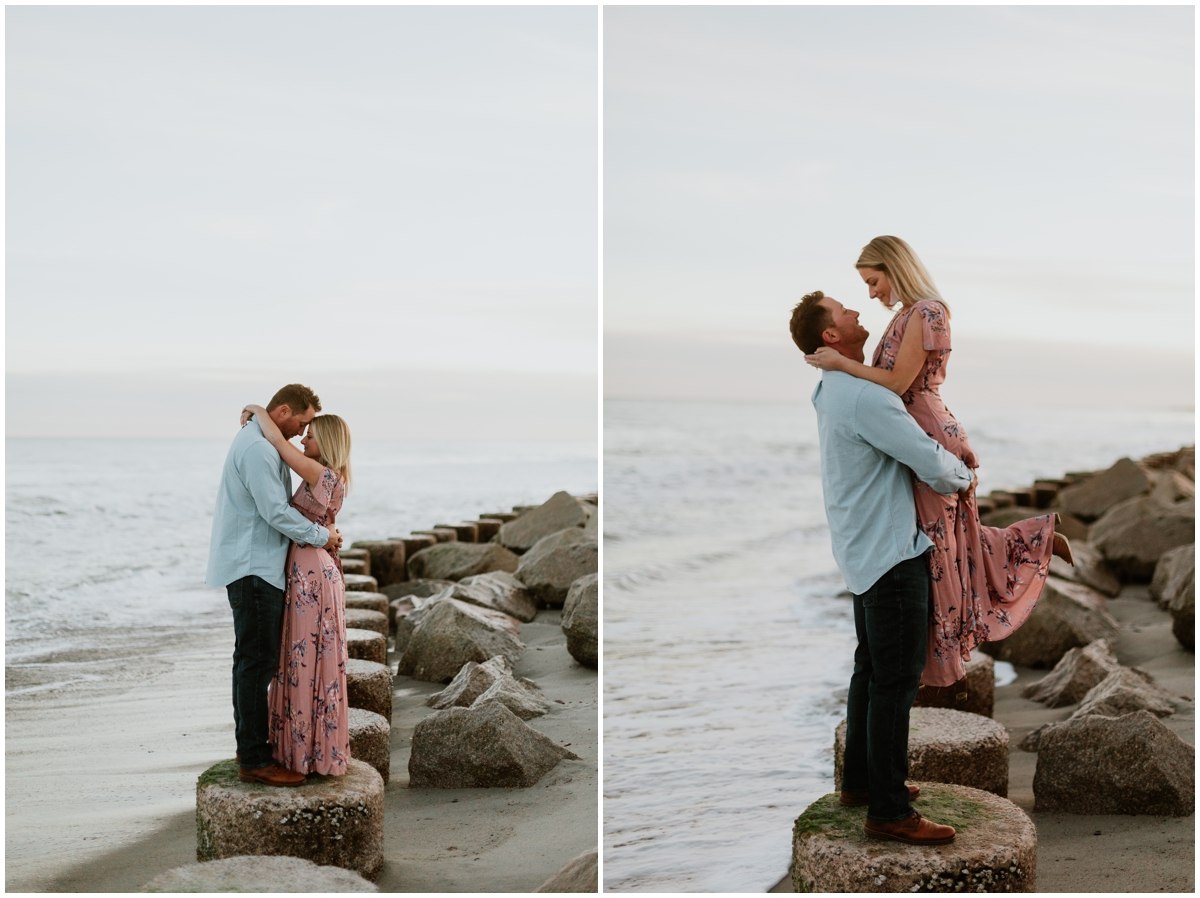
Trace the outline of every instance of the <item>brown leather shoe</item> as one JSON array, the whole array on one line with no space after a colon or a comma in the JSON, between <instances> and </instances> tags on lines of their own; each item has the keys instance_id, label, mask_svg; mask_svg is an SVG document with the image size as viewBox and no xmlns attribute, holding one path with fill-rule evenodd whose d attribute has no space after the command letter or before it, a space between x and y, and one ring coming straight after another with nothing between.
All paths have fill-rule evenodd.
<instances>
[{"instance_id":1,"label":"brown leather shoe","mask_svg":"<svg viewBox=\"0 0 1200 898\"><path fill-rule=\"evenodd\" d=\"M291 771L276 764L272 764L266 767L254 769L240 768L239 773L239 779L243 782L257 782L275 786L299 786L306 781L306 775Z\"/></svg>"},{"instance_id":2,"label":"brown leather shoe","mask_svg":"<svg viewBox=\"0 0 1200 898\"><path fill-rule=\"evenodd\" d=\"M869 805L869 791L841 791L839 803L843 806L850 807L866 806ZM920 796L920 790L918 786L914 785L907 785L910 801L914 801Z\"/></svg>"},{"instance_id":3,"label":"brown leather shoe","mask_svg":"<svg viewBox=\"0 0 1200 898\"><path fill-rule=\"evenodd\" d=\"M888 839L918 845L937 845L948 844L955 839L956 833L953 827L937 824L923 818L918 812L914 811L909 817L894 822L878 822L867 819L864 825L865 834L869 837L880 839Z\"/></svg>"}]
</instances>

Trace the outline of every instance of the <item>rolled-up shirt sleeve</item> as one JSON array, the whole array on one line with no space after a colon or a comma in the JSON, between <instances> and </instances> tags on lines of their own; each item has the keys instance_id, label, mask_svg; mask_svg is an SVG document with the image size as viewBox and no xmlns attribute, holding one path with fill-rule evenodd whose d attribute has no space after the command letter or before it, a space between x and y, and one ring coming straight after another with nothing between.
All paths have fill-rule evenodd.
<instances>
[{"instance_id":1,"label":"rolled-up shirt sleeve","mask_svg":"<svg viewBox=\"0 0 1200 898\"><path fill-rule=\"evenodd\" d=\"M253 445L243 458L243 478L252 496L259 514L268 524L298 544L322 547L328 542L329 534L327 529L309 520L289 504L287 490L279 478L277 468L280 459L268 442Z\"/></svg>"},{"instance_id":2,"label":"rolled-up shirt sleeve","mask_svg":"<svg viewBox=\"0 0 1200 898\"><path fill-rule=\"evenodd\" d=\"M917 477L940 494L947 495L967 488L975 480L972 471L960 460L927 435L905 409L900 398L890 391L863 390L855 407L855 428L859 436L877 449L909 467Z\"/></svg>"}]
</instances>

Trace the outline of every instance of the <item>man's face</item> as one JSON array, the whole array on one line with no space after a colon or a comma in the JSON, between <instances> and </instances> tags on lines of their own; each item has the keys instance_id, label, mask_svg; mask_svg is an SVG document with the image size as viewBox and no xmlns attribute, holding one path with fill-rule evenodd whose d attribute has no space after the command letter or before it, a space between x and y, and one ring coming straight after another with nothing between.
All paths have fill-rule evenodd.
<instances>
[{"instance_id":1,"label":"man's face","mask_svg":"<svg viewBox=\"0 0 1200 898\"><path fill-rule=\"evenodd\" d=\"M829 310L833 319L833 328L827 328L824 334L826 345L832 345L838 342L847 347L862 346L870 333L859 324L859 312L845 308L839 301L827 296L821 299L819 304Z\"/></svg>"},{"instance_id":2,"label":"man's face","mask_svg":"<svg viewBox=\"0 0 1200 898\"><path fill-rule=\"evenodd\" d=\"M302 433L317 414L311 405L302 414L291 413L290 407L284 405L279 409L286 409L288 413L286 417L282 416L276 423L285 438L290 440Z\"/></svg>"}]
</instances>

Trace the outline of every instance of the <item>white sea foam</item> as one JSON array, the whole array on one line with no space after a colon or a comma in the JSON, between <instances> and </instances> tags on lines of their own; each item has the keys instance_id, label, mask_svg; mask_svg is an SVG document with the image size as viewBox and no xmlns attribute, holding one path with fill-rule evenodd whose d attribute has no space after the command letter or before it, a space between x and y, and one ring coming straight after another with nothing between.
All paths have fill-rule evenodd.
<instances>
[{"instance_id":1,"label":"white sea foam","mask_svg":"<svg viewBox=\"0 0 1200 898\"><path fill-rule=\"evenodd\" d=\"M832 732L843 715L854 641L851 606L831 556L822 503L815 419L811 406L611 401L605 403L604 740L604 888L629 891L765 891L786 874L793 820L811 801L832 790ZM1028 484L1036 477L1107 466L1122 455L1139 456L1193 442L1194 416L1191 412L992 411L955 408L982 460L980 490Z\"/></svg>"}]
</instances>

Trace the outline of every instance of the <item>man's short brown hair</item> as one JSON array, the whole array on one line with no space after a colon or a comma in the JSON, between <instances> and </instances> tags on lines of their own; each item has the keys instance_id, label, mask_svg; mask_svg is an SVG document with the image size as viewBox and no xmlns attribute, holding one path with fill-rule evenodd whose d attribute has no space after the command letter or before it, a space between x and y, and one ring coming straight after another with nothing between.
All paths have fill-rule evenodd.
<instances>
[{"instance_id":1,"label":"man's short brown hair","mask_svg":"<svg viewBox=\"0 0 1200 898\"><path fill-rule=\"evenodd\" d=\"M277 391L272 398L267 406L267 411L270 412L283 405L287 405L293 414L304 414L310 406L317 412L321 412L321 405L318 396L309 388L301 384L288 384Z\"/></svg>"},{"instance_id":2,"label":"man's short brown hair","mask_svg":"<svg viewBox=\"0 0 1200 898\"><path fill-rule=\"evenodd\" d=\"M826 295L820 290L808 294L794 307L790 324L791 335L797 346L806 354L811 354L824 345L823 333L826 329L835 327L833 316L828 308L819 303Z\"/></svg>"}]
</instances>

